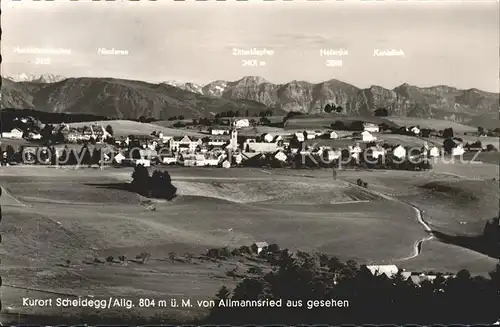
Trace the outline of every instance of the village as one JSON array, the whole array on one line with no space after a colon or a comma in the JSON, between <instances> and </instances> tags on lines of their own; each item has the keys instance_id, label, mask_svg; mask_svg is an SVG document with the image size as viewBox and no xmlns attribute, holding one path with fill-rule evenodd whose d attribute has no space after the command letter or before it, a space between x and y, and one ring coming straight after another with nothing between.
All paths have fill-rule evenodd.
<instances>
[{"instance_id":1,"label":"village","mask_svg":"<svg viewBox=\"0 0 500 327\"><path fill-rule=\"evenodd\" d=\"M7 149L0 143L2 150L2 164L54 164L54 155L60 164L69 164L60 158L62 151L79 144L84 145L89 144L102 149L103 157L93 164L110 164L126 166L180 165L190 167L217 167L228 168L242 166L273 166L277 167L296 166L297 156L310 158L302 163L306 166L320 162L322 167L332 167L341 161L359 163L361 159L375 163L390 158L401 161L416 160L437 158L445 155L454 156L461 156L467 151L479 151L484 149L481 145L461 142L461 138L449 136L442 142L443 132L432 134L430 130L422 130L417 126L402 127L397 130L391 129L382 124L356 122L354 130L327 129L317 130L297 130L275 129L275 132L259 133L255 121L243 118L225 119L225 125L197 126L203 137L186 134L175 136L162 132L161 128L149 134L115 136L111 126L92 123L75 127L70 124L61 123L57 126L46 125L37 129L29 128L25 131L18 127L2 134L3 143L8 145L10 140L26 140L32 142L27 146L23 146L17 149ZM384 139L391 134L409 135L419 141L421 146L417 147ZM29 120L23 117L21 123L26 125Z\"/></svg>"}]
</instances>

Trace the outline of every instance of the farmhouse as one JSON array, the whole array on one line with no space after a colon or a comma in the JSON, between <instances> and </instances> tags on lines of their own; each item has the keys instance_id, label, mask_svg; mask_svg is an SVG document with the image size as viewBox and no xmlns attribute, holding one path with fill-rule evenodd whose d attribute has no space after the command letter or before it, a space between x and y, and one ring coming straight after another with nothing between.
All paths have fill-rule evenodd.
<instances>
[{"instance_id":1,"label":"farmhouse","mask_svg":"<svg viewBox=\"0 0 500 327\"><path fill-rule=\"evenodd\" d=\"M256 242L252 244L251 247L250 247L253 252L257 254L260 254L263 249L269 246L267 242Z\"/></svg>"},{"instance_id":2,"label":"farmhouse","mask_svg":"<svg viewBox=\"0 0 500 327\"><path fill-rule=\"evenodd\" d=\"M23 133L20 129L16 128L15 128L8 132L3 132L1 136L5 138L18 139L22 139Z\"/></svg>"},{"instance_id":3,"label":"farmhouse","mask_svg":"<svg viewBox=\"0 0 500 327\"><path fill-rule=\"evenodd\" d=\"M372 142L376 140L377 138L373 136L370 132L365 130L361 133L362 141L365 142Z\"/></svg>"},{"instance_id":4,"label":"farmhouse","mask_svg":"<svg viewBox=\"0 0 500 327\"><path fill-rule=\"evenodd\" d=\"M363 125L364 131L371 132L371 133L378 132L379 132L379 126L372 123L366 123L364 124Z\"/></svg>"}]
</instances>

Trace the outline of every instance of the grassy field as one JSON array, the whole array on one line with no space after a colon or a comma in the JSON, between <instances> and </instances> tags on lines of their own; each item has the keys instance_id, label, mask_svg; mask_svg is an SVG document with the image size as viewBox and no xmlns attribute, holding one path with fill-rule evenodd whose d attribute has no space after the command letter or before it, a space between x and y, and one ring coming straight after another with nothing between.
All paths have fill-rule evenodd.
<instances>
[{"instance_id":1,"label":"grassy field","mask_svg":"<svg viewBox=\"0 0 500 327\"><path fill-rule=\"evenodd\" d=\"M349 124L355 121L361 121L369 123L380 124L384 123L391 127L398 127L398 125L382 117L378 117L372 116L368 117L358 116L350 116L335 114L317 114L319 115L298 116L287 120L285 124L285 129L329 129L332 123L336 121L340 121L345 124Z\"/></svg>"},{"instance_id":2,"label":"grassy field","mask_svg":"<svg viewBox=\"0 0 500 327\"><path fill-rule=\"evenodd\" d=\"M337 256L343 261L352 259L362 263L393 263L404 267L423 268L445 271L466 268L475 273L484 274L491 269L490 261L479 254L441 243L424 243L424 253L412 260L402 260L413 254L414 243L427 235L417 220L414 210L409 206L383 198L348 184L359 178L367 181L370 189L423 206L433 226L470 228L474 224L460 226L457 222L459 211L475 213L477 221L488 216L490 208L471 201L461 204L445 195L421 197L435 192L422 186L437 180L450 182L477 195L479 201L492 202L495 195L487 188L466 179L468 165L452 176L434 172L340 171L338 181L331 180L331 170L198 169L179 167L168 167L173 183L178 189L178 197L170 202L153 200L156 210L152 211L143 198L120 187L124 183L130 181L131 169L61 169L42 167L1 167L3 194L1 198L3 217L0 227L3 241L0 272L3 278L2 305L8 312L57 315L86 314L92 310L77 308L26 308L21 305L22 296L45 298L82 296L162 299L176 298L210 299L222 285L234 286L240 279L229 278L225 273L232 268L244 277L248 268L260 264L249 259L237 259L220 262L211 261L201 255L213 247L249 245L255 241L267 241L293 250L318 251ZM152 317L159 314L181 318L205 313L206 309L194 307L188 310L119 309L105 310L107 317L124 315ZM135 256L144 251L151 252L151 259L145 264L134 262ZM93 263L94 257L114 256L114 262ZM129 258L125 263L116 260L121 254ZM168 259L171 252L176 254L175 260Z\"/></svg>"},{"instance_id":3,"label":"grassy field","mask_svg":"<svg viewBox=\"0 0 500 327\"><path fill-rule=\"evenodd\" d=\"M2 183L5 193L2 199L3 220L0 229L3 240L1 275L4 283L3 304L12 312L27 313L29 309L21 306L20 299L28 292L39 297L54 297L53 292L75 296L97 296L169 298L173 296L208 299L224 284L231 286L238 281L224 275L236 265L243 274L253 263L249 261L216 263L201 258L188 262L183 259L186 251L198 256L212 247L249 245L253 242L262 240L295 250L318 251L336 255L343 260L353 259L362 262L388 262L410 255L414 241L426 235L413 217L412 210L368 195L341 181L335 182L321 178L283 174L270 177L268 172L256 169L169 169L180 194L173 202L155 201L156 211L150 211L138 195L109 186L129 181L130 169L60 169L40 167L2 167ZM145 266L134 262L92 263L93 257L122 256L132 259L143 251L151 252L152 258ZM50 314L68 314L82 309L53 309ZM139 311L139 315L155 315L159 310ZM180 260L171 263L169 252L175 252ZM31 313L47 313L47 308L40 308ZM169 311L165 314L178 316L185 313ZM72 261L69 267L64 267L66 259Z\"/></svg>"},{"instance_id":4,"label":"grassy field","mask_svg":"<svg viewBox=\"0 0 500 327\"><path fill-rule=\"evenodd\" d=\"M412 204L425 211L426 220L435 230L452 235L461 235L476 236L482 233L485 223L497 215L500 192L498 188L498 168L491 164L436 164L433 172L416 172L374 171L356 172L356 174L344 173L349 180L354 181L356 177L367 181L371 189L390 195L407 203Z\"/></svg>"},{"instance_id":5,"label":"grassy field","mask_svg":"<svg viewBox=\"0 0 500 327\"><path fill-rule=\"evenodd\" d=\"M179 129L164 127L155 124L149 123L142 123L133 121L125 120L112 120L108 121L98 121L94 122L74 123L68 125L75 127L80 127L93 124L99 124L105 127L108 125L112 126L115 136L127 136L131 134L136 135L150 135L154 131L163 132L165 136L183 136L185 135L202 137L207 136L195 130L183 129Z\"/></svg>"},{"instance_id":6,"label":"grassy field","mask_svg":"<svg viewBox=\"0 0 500 327\"><path fill-rule=\"evenodd\" d=\"M407 117L386 117L386 119L395 123L401 126L414 126L418 125L422 128L425 128L439 130L443 130L446 128L453 128L454 132L461 134L473 132L477 132L477 128L475 127L465 125L451 121L435 119L427 119Z\"/></svg>"}]
</instances>

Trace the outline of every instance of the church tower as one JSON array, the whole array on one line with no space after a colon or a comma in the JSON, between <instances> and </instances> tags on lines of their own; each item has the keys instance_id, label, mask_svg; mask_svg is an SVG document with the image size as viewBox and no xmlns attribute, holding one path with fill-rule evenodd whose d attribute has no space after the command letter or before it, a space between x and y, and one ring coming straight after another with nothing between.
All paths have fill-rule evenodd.
<instances>
[{"instance_id":1,"label":"church tower","mask_svg":"<svg viewBox=\"0 0 500 327\"><path fill-rule=\"evenodd\" d=\"M236 125L235 121L232 121L231 126L230 140L229 147L232 151L236 151L238 148L238 137L237 139L238 134L237 132Z\"/></svg>"}]
</instances>

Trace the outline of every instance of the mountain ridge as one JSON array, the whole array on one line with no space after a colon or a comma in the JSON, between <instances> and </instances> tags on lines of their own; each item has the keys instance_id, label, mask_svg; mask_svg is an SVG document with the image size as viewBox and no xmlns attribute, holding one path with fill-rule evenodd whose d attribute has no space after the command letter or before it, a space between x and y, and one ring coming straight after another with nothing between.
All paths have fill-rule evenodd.
<instances>
[{"instance_id":1,"label":"mountain ridge","mask_svg":"<svg viewBox=\"0 0 500 327\"><path fill-rule=\"evenodd\" d=\"M259 76L245 76L235 81L216 80L204 85L189 82L167 81L157 84L132 80L109 78L69 78L54 82L27 81L17 82L4 78L5 94L0 104L2 108L6 107L19 108L30 104L35 107L54 112L77 112L81 110L90 114L111 114L123 117L149 114L160 120L170 115L199 116L230 110L251 111L273 108L281 112L298 111L305 113L321 113L327 104L342 106L345 114L356 116L373 115L374 110L382 107L387 109L391 115L425 118L449 119L459 122L471 121L476 116L498 119L499 101L499 94L480 90L476 88L462 89L445 85L438 85L430 87L420 87L404 83L392 89L376 85L364 89L336 79L315 83L296 80L281 84L275 84ZM164 109L153 109L161 105Z\"/></svg>"}]
</instances>

